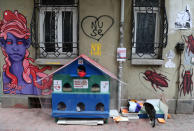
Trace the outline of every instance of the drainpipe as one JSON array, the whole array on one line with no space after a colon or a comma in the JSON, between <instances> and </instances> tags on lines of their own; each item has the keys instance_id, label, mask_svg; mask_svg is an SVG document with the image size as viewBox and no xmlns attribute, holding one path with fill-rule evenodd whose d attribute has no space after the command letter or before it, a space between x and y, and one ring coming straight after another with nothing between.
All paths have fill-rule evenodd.
<instances>
[{"instance_id":1,"label":"drainpipe","mask_svg":"<svg viewBox=\"0 0 194 131\"><path fill-rule=\"evenodd\" d=\"M121 0L121 9L120 24L120 39L119 48L123 48L124 46L124 0ZM119 78L118 87L118 111L120 111L121 103L121 96L122 82L121 84L123 72L122 70L123 68L123 61L119 61L118 70L118 80Z\"/></svg>"}]
</instances>

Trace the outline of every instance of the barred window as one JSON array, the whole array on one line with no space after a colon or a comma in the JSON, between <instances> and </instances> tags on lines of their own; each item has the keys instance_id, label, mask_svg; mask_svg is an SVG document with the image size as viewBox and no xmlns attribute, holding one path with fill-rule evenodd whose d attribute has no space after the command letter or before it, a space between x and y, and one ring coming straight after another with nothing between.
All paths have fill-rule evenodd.
<instances>
[{"instance_id":1,"label":"barred window","mask_svg":"<svg viewBox=\"0 0 194 131\"><path fill-rule=\"evenodd\" d=\"M36 57L39 58L69 58L76 57L78 54L78 1L76 0L35 0L35 4L33 18L31 24L32 28L31 32L32 36L32 41L36 48Z\"/></svg>"},{"instance_id":2,"label":"barred window","mask_svg":"<svg viewBox=\"0 0 194 131\"><path fill-rule=\"evenodd\" d=\"M132 15L133 23L132 28L133 26L132 33L132 59L162 59L162 48L166 46L167 43L168 27L167 19L165 9L164 1L162 0L133 0L133 11Z\"/></svg>"}]
</instances>

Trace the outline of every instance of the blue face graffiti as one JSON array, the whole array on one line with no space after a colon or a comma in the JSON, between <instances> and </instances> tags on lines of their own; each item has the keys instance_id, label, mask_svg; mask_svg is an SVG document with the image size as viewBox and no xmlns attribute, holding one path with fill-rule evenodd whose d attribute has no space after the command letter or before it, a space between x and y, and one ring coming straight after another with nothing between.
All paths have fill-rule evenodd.
<instances>
[{"instance_id":1,"label":"blue face graffiti","mask_svg":"<svg viewBox=\"0 0 194 131\"><path fill-rule=\"evenodd\" d=\"M17 11L13 12L8 10L4 12L4 16L0 26L0 44L3 54L5 57L5 63L3 67L3 90L5 94L34 94L36 95L41 94L45 94L40 90L49 89L50 89L49 93L51 93L52 78L45 79L44 81L37 82L37 79L48 76L42 72L48 69L52 69L49 67L45 67L41 69L40 69L32 64L35 61L33 59L29 57L29 53L28 49L30 45L30 40L29 36L30 36L29 30L26 25L27 23L26 18L21 14Z\"/></svg>"},{"instance_id":2,"label":"blue face graffiti","mask_svg":"<svg viewBox=\"0 0 194 131\"><path fill-rule=\"evenodd\" d=\"M4 48L6 52L9 57L11 62L15 61L15 62L19 61L23 61L26 50L29 46L30 45L29 40L27 40L15 37L15 36L10 33L7 33L7 37L6 44L5 43Z\"/></svg>"}]
</instances>

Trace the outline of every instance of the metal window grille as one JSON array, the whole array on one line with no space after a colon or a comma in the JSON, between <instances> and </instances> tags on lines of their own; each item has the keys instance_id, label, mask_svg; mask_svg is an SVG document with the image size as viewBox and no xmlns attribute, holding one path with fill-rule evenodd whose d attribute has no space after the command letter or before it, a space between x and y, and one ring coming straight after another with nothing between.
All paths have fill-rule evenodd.
<instances>
[{"instance_id":1,"label":"metal window grille","mask_svg":"<svg viewBox=\"0 0 194 131\"><path fill-rule=\"evenodd\" d=\"M78 32L79 32L78 27L79 27L78 23L79 19L79 1L77 0L34 0L34 8L31 23L31 35L32 45L35 47L36 51L35 49L36 58L70 58L78 56L79 52L79 47L78 43L79 39Z\"/></svg>"},{"instance_id":2,"label":"metal window grille","mask_svg":"<svg viewBox=\"0 0 194 131\"><path fill-rule=\"evenodd\" d=\"M140 59L144 58L157 59L161 59L162 57L162 48L166 47L167 43L168 33L168 23L165 9L165 5L164 0L133 0L132 7L132 54L132 58L140 58Z\"/></svg>"}]
</instances>

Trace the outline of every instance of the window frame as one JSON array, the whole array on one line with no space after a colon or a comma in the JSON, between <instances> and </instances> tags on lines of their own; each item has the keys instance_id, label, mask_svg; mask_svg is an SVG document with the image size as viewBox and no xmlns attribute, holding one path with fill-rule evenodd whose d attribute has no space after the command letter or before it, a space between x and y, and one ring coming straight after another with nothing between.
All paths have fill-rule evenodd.
<instances>
[{"instance_id":1,"label":"window frame","mask_svg":"<svg viewBox=\"0 0 194 131\"><path fill-rule=\"evenodd\" d=\"M73 47L77 47L78 46L77 41L78 43L78 35L77 37L78 29L78 11L77 7L60 7L50 6L48 7L40 7L39 14L39 34L39 40L40 52L39 57L50 58L56 58L56 57L60 58L64 58L69 52L64 52L62 51L63 49L62 25L62 12L68 11L72 11L73 13L73 20L72 41L72 48L73 48L71 54L78 54L78 49ZM54 11L56 13L55 16L55 42L58 44L55 44L55 51L57 50L59 54L55 54L55 52L47 52L43 49L45 49L45 40L44 42L45 37L44 26L44 22L45 12L48 12L46 11L50 12ZM46 54L47 55L43 55L44 51ZM75 57L78 55L74 56L74 55L70 57ZM56 18L57 16L58 18L58 19ZM57 49L58 48L60 49Z\"/></svg>"},{"instance_id":2,"label":"window frame","mask_svg":"<svg viewBox=\"0 0 194 131\"><path fill-rule=\"evenodd\" d=\"M159 47L160 35L160 19L159 15L160 15L158 10L160 10L156 7L153 7L153 10L149 11L151 12L147 12L147 9L145 8L151 8L149 7L133 7L134 23L134 36L132 36L134 41L133 40L132 54L132 58L142 58L142 59L146 58L150 59L154 59L158 58L159 49L156 47ZM137 31L138 22L137 19L137 15L138 13L152 13L156 14L156 19L155 17L156 22L155 23L155 33L154 44L154 48L157 48L155 49L154 50L155 54L150 54L152 53L148 54L138 53L136 51L136 44L137 34L138 36Z\"/></svg>"},{"instance_id":3,"label":"window frame","mask_svg":"<svg viewBox=\"0 0 194 131\"><path fill-rule=\"evenodd\" d=\"M165 5L165 0L157 0L159 1L151 0L132 0L131 19L132 20L131 25L131 45L130 43L131 53L130 51L131 56L130 56L132 66L133 65L162 65L164 64L163 55L163 48L165 48L167 46L168 42L168 22ZM158 9L158 14L160 19L159 22L159 26L158 24L159 30L156 32L159 32L158 37L159 41L157 47L154 47L154 49L159 48L155 57L154 56L149 54L147 50L147 49L140 54L136 53L136 50L134 44L136 42L135 31L135 19L137 19L134 15L134 10L135 8L141 10L141 7L148 7L152 10ZM154 54L155 54L152 49L150 52ZM143 55L147 53L147 54L151 55L150 56ZM141 52L141 48L140 51L138 48L139 52ZM152 48L152 45L151 46Z\"/></svg>"},{"instance_id":4,"label":"window frame","mask_svg":"<svg viewBox=\"0 0 194 131\"><path fill-rule=\"evenodd\" d=\"M130 55L131 53L131 64L134 65L153 65L160 66L164 64L163 53L163 48L165 48L167 46L168 42L168 22L165 5L165 0L157 0L159 1L151 0L132 0L131 19L132 20L131 25L131 41L130 45L131 49ZM148 50L142 51L138 49L138 50L143 53L141 54L136 53L136 49L134 49L139 47L135 47L136 45L135 46L136 41L137 29L135 29L135 19L137 19L137 14L135 17L135 9L139 9L139 11L142 11L142 8L151 8L148 10L155 12L155 9L158 13L159 18L158 22L158 26L156 27L160 30L156 30L158 33L158 47L153 47L156 52L156 48L158 49L157 52L153 53L153 54L157 53L156 56L153 56L148 53ZM152 53L153 51L154 50L149 51ZM147 53L148 55L144 55ZM158 11L156 10L157 8L158 10ZM137 20L136 23L137 25ZM156 38L155 41L157 40ZM147 9L146 11L148 11ZM150 27L149 29L151 29ZM148 56L149 54L150 56ZM152 48L152 45L151 46Z\"/></svg>"}]
</instances>

